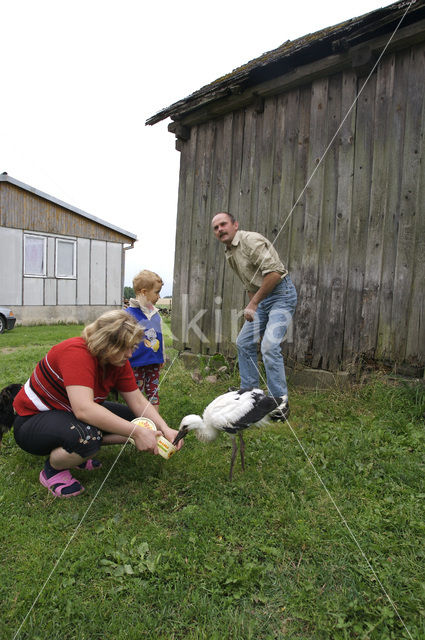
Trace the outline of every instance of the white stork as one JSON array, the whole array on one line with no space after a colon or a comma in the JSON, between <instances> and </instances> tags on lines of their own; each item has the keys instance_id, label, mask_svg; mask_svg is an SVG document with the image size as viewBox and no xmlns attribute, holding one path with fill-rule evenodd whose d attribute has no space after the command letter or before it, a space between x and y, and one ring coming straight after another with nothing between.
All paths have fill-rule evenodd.
<instances>
[{"instance_id":1,"label":"white stork","mask_svg":"<svg viewBox=\"0 0 425 640\"><path fill-rule=\"evenodd\" d=\"M241 461L242 470L244 470L244 456L245 444L241 432L252 425L268 426L273 418L272 413L287 405L287 396L280 398L274 398L266 395L259 389L246 390L242 389L220 395L205 408L202 418L198 415L186 415L181 422L178 434L173 442L174 446L190 431L195 430L195 434L198 440L205 442L213 441L218 435L220 431L224 431L232 436L233 444L229 478L232 480L233 467L237 452L236 433L239 437Z\"/></svg>"}]
</instances>

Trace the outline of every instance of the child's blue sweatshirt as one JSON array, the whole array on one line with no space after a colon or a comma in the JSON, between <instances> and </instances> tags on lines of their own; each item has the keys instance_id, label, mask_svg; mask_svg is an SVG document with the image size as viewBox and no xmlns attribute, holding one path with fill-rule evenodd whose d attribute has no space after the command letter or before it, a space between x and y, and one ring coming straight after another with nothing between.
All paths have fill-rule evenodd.
<instances>
[{"instance_id":1,"label":"child's blue sweatshirt","mask_svg":"<svg viewBox=\"0 0 425 640\"><path fill-rule=\"evenodd\" d=\"M134 299L130 299L130 306L125 310L129 313L134 316L144 329L144 337L130 359L130 363L132 367L137 367L146 365L164 363L163 339L161 318L158 310L155 306L148 310L147 308L142 309L138 300Z\"/></svg>"}]
</instances>

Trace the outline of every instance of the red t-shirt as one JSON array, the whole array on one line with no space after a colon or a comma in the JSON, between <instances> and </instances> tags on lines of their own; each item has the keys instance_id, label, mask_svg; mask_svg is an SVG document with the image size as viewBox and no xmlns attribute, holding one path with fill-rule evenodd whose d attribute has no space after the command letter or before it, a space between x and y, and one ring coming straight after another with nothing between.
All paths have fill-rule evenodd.
<instances>
[{"instance_id":1,"label":"red t-shirt","mask_svg":"<svg viewBox=\"0 0 425 640\"><path fill-rule=\"evenodd\" d=\"M74 337L66 340L52 347L47 354L37 365L31 376L15 398L13 405L17 415L32 415L41 411L53 410L72 411L66 391L67 386L76 385L88 387L94 390L94 402L101 403L105 401L111 389L126 392L137 390L137 385L129 360L122 367L110 365L101 366L96 358L88 351L86 341L81 337Z\"/></svg>"}]
</instances>

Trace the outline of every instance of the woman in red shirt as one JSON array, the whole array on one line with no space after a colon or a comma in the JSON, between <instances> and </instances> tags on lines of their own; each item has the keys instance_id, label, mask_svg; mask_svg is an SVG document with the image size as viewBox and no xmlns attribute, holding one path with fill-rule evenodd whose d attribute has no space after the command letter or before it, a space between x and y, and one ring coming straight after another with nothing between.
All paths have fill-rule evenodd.
<instances>
[{"instance_id":1,"label":"woman in red shirt","mask_svg":"<svg viewBox=\"0 0 425 640\"><path fill-rule=\"evenodd\" d=\"M16 396L13 404L16 415L14 423L15 442L24 450L35 455L48 455L44 468L40 473L39 481L57 497L68 497L80 494L85 488L71 475L70 468L80 468L90 470L100 467L100 462L93 458L103 444L124 444L131 435L138 450L158 454L157 438L163 435L172 442L178 433L170 429L158 413L139 391L128 359L143 337L143 330L134 318L121 309L105 313L84 329L81 337L72 338L55 345L37 365L31 376ZM130 422L134 417L143 416L155 422L158 432L136 427ZM119 391L127 406L106 400L111 389Z\"/></svg>"}]
</instances>

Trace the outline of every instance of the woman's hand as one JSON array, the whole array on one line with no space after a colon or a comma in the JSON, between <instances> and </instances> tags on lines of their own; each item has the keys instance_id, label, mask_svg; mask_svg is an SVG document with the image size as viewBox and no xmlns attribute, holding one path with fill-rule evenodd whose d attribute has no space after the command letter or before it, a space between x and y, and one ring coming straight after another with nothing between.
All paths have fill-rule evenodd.
<instances>
[{"instance_id":1,"label":"woman's hand","mask_svg":"<svg viewBox=\"0 0 425 640\"><path fill-rule=\"evenodd\" d=\"M131 436L137 449L140 451L145 451L150 452L156 455L158 454L157 439L162 435L160 431L155 431L142 427L136 426Z\"/></svg>"},{"instance_id":2,"label":"woman's hand","mask_svg":"<svg viewBox=\"0 0 425 640\"><path fill-rule=\"evenodd\" d=\"M178 431L171 428L167 426L168 427L161 427L161 429L162 433L167 440L172 443L176 437L178 433ZM179 441L179 442L176 446L176 450L180 450L183 445L183 439Z\"/></svg>"},{"instance_id":3,"label":"woman's hand","mask_svg":"<svg viewBox=\"0 0 425 640\"><path fill-rule=\"evenodd\" d=\"M94 402L92 389L80 386L68 386L66 389L74 415L79 419L87 423L97 427L107 434L103 438L104 444L113 444L124 443L130 436L134 441L135 447L141 451L147 451L158 455L157 439L161 436L161 431L152 431L148 429L138 427L126 420L114 414L106 408ZM141 395L139 391L136 392Z\"/></svg>"},{"instance_id":4,"label":"woman's hand","mask_svg":"<svg viewBox=\"0 0 425 640\"><path fill-rule=\"evenodd\" d=\"M154 422L160 434L162 433L166 439L172 443L177 435L178 431L171 429L159 414L156 408L148 402L138 388L137 390L130 392L121 392L121 394L127 404L134 414L134 415L148 418ZM176 448L179 450L183 444L178 443ZM183 443L182 439L180 442Z\"/></svg>"}]
</instances>

